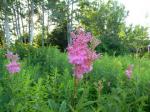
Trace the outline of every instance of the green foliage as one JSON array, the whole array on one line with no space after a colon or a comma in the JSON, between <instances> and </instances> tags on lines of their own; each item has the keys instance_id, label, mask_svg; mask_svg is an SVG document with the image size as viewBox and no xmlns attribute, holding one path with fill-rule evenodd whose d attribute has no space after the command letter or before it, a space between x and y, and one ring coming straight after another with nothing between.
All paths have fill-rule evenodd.
<instances>
[{"instance_id":1,"label":"green foliage","mask_svg":"<svg viewBox=\"0 0 150 112\"><path fill-rule=\"evenodd\" d=\"M60 51L54 47L50 47L46 48L46 47L44 48L39 48L34 51L36 52L32 52L29 56L27 62L28 60L28 65L40 65L40 73L42 74L43 72L43 75L45 71L46 73L52 71L54 67L55 68L59 68L59 72L63 73L61 72L66 68L71 69L71 65L69 64L65 53L60 53Z\"/></svg>"},{"instance_id":2,"label":"green foliage","mask_svg":"<svg viewBox=\"0 0 150 112\"><path fill-rule=\"evenodd\" d=\"M0 48L0 78L1 78L4 71L4 66L3 66L5 62L4 57L5 54L3 53L5 53L3 49Z\"/></svg>"},{"instance_id":3,"label":"green foliage","mask_svg":"<svg viewBox=\"0 0 150 112\"><path fill-rule=\"evenodd\" d=\"M75 28L70 28L80 25L84 27L86 31L91 31L93 35L102 40L102 45L97 48L98 52L106 52L110 55L116 55L142 52L142 56L145 53L147 45L150 42L147 40L148 34L147 28L142 26L136 25L138 26L132 26L132 25L128 27L125 22L126 17L128 16L128 12L125 8L124 5L115 0L58 0L50 0L44 1L38 0L34 0L34 13L37 18L34 27L38 33L37 37L34 42L36 46L41 46L42 36L40 32L42 30L45 35L44 39L45 45L53 45L57 46L61 51L65 51L67 44L67 36L71 30ZM31 1L27 2L23 2L19 0L17 1L11 0L7 0L8 3L6 7L7 11L8 19L12 18L13 20L8 22L12 22L13 27L9 28L13 36L19 36L18 42L29 43L30 38L27 32L33 29L28 27L32 25L29 20L31 20ZM46 26L40 22L43 17L41 12L42 5L45 13L47 13L48 17L48 21ZM4 33L5 25L1 25L0 28L3 31L0 31L0 48L4 43ZM6 5L2 4L0 6L1 14L1 18L0 16L1 21L5 21L5 12L4 10ZM19 33L21 30L21 36L14 35L18 28ZM56 28L51 32L49 32L49 29L53 29L54 25ZM11 10L12 8L16 8L15 10ZM17 21L18 19L18 23L14 22L12 21ZM73 4L73 9L71 8ZM25 22L25 20L30 22ZM41 30L41 25L43 27ZM47 31L45 31L46 29L47 27ZM68 35L68 41L69 37Z\"/></svg>"},{"instance_id":4,"label":"green foliage","mask_svg":"<svg viewBox=\"0 0 150 112\"><path fill-rule=\"evenodd\" d=\"M101 3L96 2L96 1L90 4L93 4L90 8L89 4L83 4L84 2L80 4L81 6L79 7L82 7L80 13L81 11L82 16L81 21L84 26L85 24L86 29L92 31L94 35L96 35L102 42L101 46L100 46L96 49L100 52L106 52L111 55L114 55L114 52L116 55L125 53L126 49L125 51L124 45L125 46L124 44L118 35L121 29L120 26L124 25L124 21L126 16L127 16L127 12L125 10L124 6L120 5L117 1L110 0L106 2L104 1L99 2Z\"/></svg>"},{"instance_id":5,"label":"green foliage","mask_svg":"<svg viewBox=\"0 0 150 112\"><path fill-rule=\"evenodd\" d=\"M110 55L122 55L130 53L129 52L128 47L127 49L128 45L127 47L125 42L124 44L123 42L120 38L112 37L108 35L102 35L96 38L99 38L101 40L101 44L96 48L98 52L101 52L106 53Z\"/></svg>"},{"instance_id":6,"label":"green foliage","mask_svg":"<svg viewBox=\"0 0 150 112\"><path fill-rule=\"evenodd\" d=\"M56 0L58 1L54 0L48 0L48 6L47 7L52 10L52 14L51 17L52 21L57 23L59 25L63 24L67 19L67 15L68 11L67 7L68 7L65 1L64 0L62 1Z\"/></svg>"},{"instance_id":7,"label":"green foliage","mask_svg":"<svg viewBox=\"0 0 150 112\"><path fill-rule=\"evenodd\" d=\"M27 66L33 65L31 66L38 65L39 65L39 72L36 77L42 76L42 74L48 73L54 69L52 68L59 68L59 72L61 72L66 68L68 68L71 72L71 66L68 62L68 60L65 53L61 53L58 49L55 48L57 47L46 47L38 48L31 46L27 44L22 44L16 43L16 44L13 48L12 46L12 51L18 54L23 61L24 59L27 63Z\"/></svg>"},{"instance_id":8,"label":"green foliage","mask_svg":"<svg viewBox=\"0 0 150 112\"><path fill-rule=\"evenodd\" d=\"M126 13L124 6L119 4L118 2L113 0L109 0L106 2L103 0L98 3L97 1L91 2L83 2L84 0L78 5L82 8L81 9L80 12L82 16L81 17L81 21L83 25L85 25L86 28L94 33L94 35L102 35L106 34L110 35L111 34L113 36L117 36L117 34L120 30L120 25L124 24L124 20L127 15L127 11Z\"/></svg>"},{"instance_id":9,"label":"green foliage","mask_svg":"<svg viewBox=\"0 0 150 112\"><path fill-rule=\"evenodd\" d=\"M85 28L87 30L92 32L96 37L102 41L101 45L97 47L98 52L106 52L110 55L119 55L133 53L139 53L139 52L143 55L146 50L144 49L148 47L147 46L149 42L147 38L148 37L148 33L147 28L139 25L137 25L133 27L132 25L128 27L126 26L125 21L126 16L127 18L128 13L123 5L118 3L117 1L111 0L106 1L102 0L100 1L96 1L96 0L92 2L88 0L87 1L83 0L79 1L79 5L80 9L78 10L79 14L78 14L76 19L80 21Z\"/></svg>"},{"instance_id":10,"label":"green foliage","mask_svg":"<svg viewBox=\"0 0 150 112\"><path fill-rule=\"evenodd\" d=\"M0 47L2 47L4 42L4 34L0 29Z\"/></svg>"},{"instance_id":11,"label":"green foliage","mask_svg":"<svg viewBox=\"0 0 150 112\"><path fill-rule=\"evenodd\" d=\"M66 29L67 25L68 24L64 23L62 24L57 26L56 29L53 30L50 35L49 34L46 41L48 45L49 44L50 44L54 46L58 46L58 47L61 51L65 51L66 48L68 44L67 39L67 34L66 36L67 32L67 27Z\"/></svg>"},{"instance_id":12,"label":"green foliage","mask_svg":"<svg viewBox=\"0 0 150 112\"><path fill-rule=\"evenodd\" d=\"M37 35L36 34L34 41L34 43L38 46L42 46L42 34L41 33Z\"/></svg>"},{"instance_id":13,"label":"green foliage","mask_svg":"<svg viewBox=\"0 0 150 112\"><path fill-rule=\"evenodd\" d=\"M20 60L21 66L21 72L13 75L9 74L8 73L5 68L6 61L4 57L4 51L0 49L0 65L2 73L0 79L0 112L6 112L4 111L13 112L95 112L149 112L150 104L149 100L150 96L150 92L149 88L150 82L149 70L150 64L149 57L140 58L129 56L120 56L116 57L105 55L94 63L93 71L89 74L85 74L83 79L79 81L77 91L77 98L74 98L74 81L71 73L72 69L68 63L65 53L60 53L57 48L51 47L47 48L34 48L35 52L31 50L27 56L23 54L22 56L22 60ZM129 64L134 64L133 73L130 80L126 77L125 72L126 69ZM101 81L101 84L98 83Z\"/></svg>"},{"instance_id":14,"label":"green foliage","mask_svg":"<svg viewBox=\"0 0 150 112\"><path fill-rule=\"evenodd\" d=\"M125 38L124 40L130 51L136 53L134 52L139 53L143 55L143 52L144 54L146 50L147 52L147 46L149 43L150 42L148 38L148 29L149 28L145 27L139 25L134 26L136 27L131 26L126 29L125 34Z\"/></svg>"},{"instance_id":15,"label":"green foliage","mask_svg":"<svg viewBox=\"0 0 150 112\"><path fill-rule=\"evenodd\" d=\"M39 34L35 36L34 41L34 46L41 47L42 46L42 34L40 32ZM43 39L44 41L44 46L48 46L46 45L51 44L50 42L49 44L46 38Z\"/></svg>"},{"instance_id":16,"label":"green foliage","mask_svg":"<svg viewBox=\"0 0 150 112\"><path fill-rule=\"evenodd\" d=\"M17 42L16 41L15 45L14 45L9 49L15 53L19 54L19 56L21 59L26 58L31 54L33 54L36 49L35 47L28 44L24 44Z\"/></svg>"},{"instance_id":17,"label":"green foliage","mask_svg":"<svg viewBox=\"0 0 150 112\"><path fill-rule=\"evenodd\" d=\"M24 42L22 43L27 43L25 44L29 43L29 34L26 33L22 35L19 40L22 41Z\"/></svg>"}]
</instances>

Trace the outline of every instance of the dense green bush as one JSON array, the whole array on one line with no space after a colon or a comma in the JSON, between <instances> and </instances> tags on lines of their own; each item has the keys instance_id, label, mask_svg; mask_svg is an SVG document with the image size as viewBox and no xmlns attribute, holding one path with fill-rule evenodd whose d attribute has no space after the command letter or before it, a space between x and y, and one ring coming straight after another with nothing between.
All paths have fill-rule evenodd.
<instances>
[{"instance_id":1,"label":"dense green bush","mask_svg":"<svg viewBox=\"0 0 150 112\"><path fill-rule=\"evenodd\" d=\"M36 49L35 47L28 44L24 44L20 43L16 42L18 43L14 43L16 44L14 45L10 48L10 52L11 51L20 55L18 56L22 59L29 57L30 54L33 54Z\"/></svg>"},{"instance_id":2,"label":"dense green bush","mask_svg":"<svg viewBox=\"0 0 150 112\"><path fill-rule=\"evenodd\" d=\"M58 71L61 72L66 68L69 68L67 69L71 70L71 66L68 62L67 57L65 53L61 53L59 50L54 47L47 47L43 48L38 48L33 52L31 52L27 60L28 61L28 65L33 65L31 66L37 65L41 66L40 67L41 74L45 72L46 72L46 73L51 71L52 70L54 69L52 68L59 68Z\"/></svg>"},{"instance_id":3,"label":"dense green bush","mask_svg":"<svg viewBox=\"0 0 150 112\"><path fill-rule=\"evenodd\" d=\"M110 55L120 55L129 54L129 49L127 45L126 47L126 43L123 42L125 41L123 41L117 37L112 37L114 36L110 37L109 35L104 35L96 37L99 38L101 41L101 46L100 44L97 48L97 51L100 52L106 53Z\"/></svg>"},{"instance_id":4,"label":"dense green bush","mask_svg":"<svg viewBox=\"0 0 150 112\"><path fill-rule=\"evenodd\" d=\"M56 47L48 47L36 48L31 46L27 44L16 44L13 48L12 46L12 51L18 54L19 54L20 58L26 61L27 62L27 66L31 66L30 65L34 66L36 65L40 67L38 76L44 75L44 74L49 72L53 70L53 68L59 68L58 71L61 72L66 68L68 68L71 73L71 68L72 68L70 64L68 62L67 57L65 53L61 53Z\"/></svg>"},{"instance_id":5,"label":"dense green bush","mask_svg":"<svg viewBox=\"0 0 150 112\"><path fill-rule=\"evenodd\" d=\"M67 25L68 24L64 23L60 25L55 28L51 33L52 34L49 34L46 41L48 45L58 46L58 47L61 51L65 51L66 48L68 44L67 37Z\"/></svg>"}]
</instances>

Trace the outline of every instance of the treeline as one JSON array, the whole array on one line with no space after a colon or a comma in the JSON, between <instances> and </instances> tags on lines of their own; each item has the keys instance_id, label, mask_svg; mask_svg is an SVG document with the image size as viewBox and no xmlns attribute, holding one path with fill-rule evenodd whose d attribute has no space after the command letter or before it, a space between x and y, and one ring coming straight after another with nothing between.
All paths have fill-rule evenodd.
<instances>
[{"instance_id":1,"label":"treeline","mask_svg":"<svg viewBox=\"0 0 150 112\"><path fill-rule=\"evenodd\" d=\"M61 51L65 50L67 45L70 41L70 37L69 33L77 27L82 26L85 30L93 33L93 35L102 41L101 45L97 47L97 52L107 52L108 54L115 55L144 52L147 51L147 46L149 42L148 37L148 28L139 25L133 26L134 25L127 26L125 20L129 12L125 10L124 6L118 2L113 0L99 0L2 0L0 7L0 45L5 46L9 45L15 40L15 42L23 43L40 46L56 45Z\"/></svg>"}]
</instances>

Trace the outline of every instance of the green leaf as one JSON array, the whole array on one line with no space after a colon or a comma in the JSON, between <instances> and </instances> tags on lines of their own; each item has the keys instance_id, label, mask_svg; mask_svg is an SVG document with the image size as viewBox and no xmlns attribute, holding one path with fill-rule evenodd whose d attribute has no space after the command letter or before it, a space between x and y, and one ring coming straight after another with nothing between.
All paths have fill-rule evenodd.
<instances>
[{"instance_id":1,"label":"green leaf","mask_svg":"<svg viewBox=\"0 0 150 112\"><path fill-rule=\"evenodd\" d=\"M48 101L48 105L50 108L51 109L54 111L57 111L58 110L58 106L56 102L54 100L50 99Z\"/></svg>"},{"instance_id":2,"label":"green leaf","mask_svg":"<svg viewBox=\"0 0 150 112\"><path fill-rule=\"evenodd\" d=\"M59 111L60 112L66 112L67 106L66 105L66 101L63 101L60 106Z\"/></svg>"}]
</instances>

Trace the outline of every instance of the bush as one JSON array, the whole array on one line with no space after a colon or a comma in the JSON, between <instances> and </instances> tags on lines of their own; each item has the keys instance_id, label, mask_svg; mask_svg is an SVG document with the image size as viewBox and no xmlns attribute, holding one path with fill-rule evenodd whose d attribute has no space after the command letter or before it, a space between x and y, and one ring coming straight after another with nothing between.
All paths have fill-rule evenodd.
<instances>
[{"instance_id":1,"label":"bush","mask_svg":"<svg viewBox=\"0 0 150 112\"><path fill-rule=\"evenodd\" d=\"M98 38L102 41L101 45L100 45L97 47L97 51L100 52L106 53L112 56L113 55L117 55L115 56L129 54L129 48L125 45L127 44L123 42L125 41L123 41L117 37L112 37L114 36L111 37L103 35L98 37L96 38Z\"/></svg>"},{"instance_id":2,"label":"bush","mask_svg":"<svg viewBox=\"0 0 150 112\"><path fill-rule=\"evenodd\" d=\"M66 68L69 68L67 69L71 70L71 66L68 62L67 57L65 53L61 53L59 50L54 47L47 47L43 48L37 48L34 53L33 51L31 55L31 52L28 58L28 65L32 65L32 66L36 65L40 65L40 69L41 73L47 72L51 72L49 71L53 70L53 68L59 68L58 71L61 72Z\"/></svg>"},{"instance_id":3,"label":"bush","mask_svg":"<svg viewBox=\"0 0 150 112\"><path fill-rule=\"evenodd\" d=\"M27 66L33 65L32 66L38 65L37 66L39 65L40 69L39 70L39 76L41 76L41 74L49 73L54 68L59 68L58 71L61 72L66 68L68 68L71 73L71 66L68 62L68 61L67 57L65 53L61 53L56 47L48 47L36 48L31 46L27 44L16 44L13 48L12 46L12 51L18 54L21 59L26 61L27 62Z\"/></svg>"},{"instance_id":4,"label":"bush","mask_svg":"<svg viewBox=\"0 0 150 112\"><path fill-rule=\"evenodd\" d=\"M68 44L67 37L66 33L67 35L67 27L65 26L67 26L65 22L64 24L60 25L55 29L53 30L51 34L48 35L47 40L46 40L48 45L58 46L58 47L61 51L65 51L66 48Z\"/></svg>"},{"instance_id":5,"label":"bush","mask_svg":"<svg viewBox=\"0 0 150 112\"><path fill-rule=\"evenodd\" d=\"M14 44L10 49L11 51L18 54L21 60L22 59L29 57L30 54L34 54L34 53L36 49L36 48L28 44L16 43L15 42L15 46Z\"/></svg>"}]
</instances>

